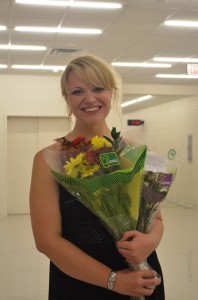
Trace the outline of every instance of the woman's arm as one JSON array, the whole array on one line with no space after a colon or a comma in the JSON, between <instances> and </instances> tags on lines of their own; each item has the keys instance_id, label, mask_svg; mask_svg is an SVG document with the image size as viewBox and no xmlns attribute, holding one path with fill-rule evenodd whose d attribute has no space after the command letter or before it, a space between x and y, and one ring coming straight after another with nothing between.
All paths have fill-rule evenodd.
<instances>
[{"instance_id":1,"label":"woman's arm","mask_svg":"<svg viewBox=\"0 0 198 300\"><path fill-rule=\"evenodd\" d=\"M135 231L129 231L125 232L121 240L117 242L117 246L118 250L122 256L126 258L126 260L130 263L138 264L144 261L158 246L161 240L163 234L163 230L164 228L163 223L162 216L160 211L158 211L150 229L149 233L142 233L138 231L134 230Z\"/></svg>"},{"instance_id":2,"label":"woman's arm","mask_svg":"<svg viewBox=\"0 0 198 300\"><path fill-rule=\"evenodd\" d=\"M107 289L107 283L111 270L110 268L88 255L73 244L61 236L61 219L59 207L59 196L58 185L51 175L49 167L44 160L42 150L36 154L34 159L30 192L30 210L33 232L37 249L44 254L61 270L68 275L72 277L88 283L102 287ZM157 274L153 270L132 272L126 269L118 272L114 288L114 291L127 295L151 295L154 289L146 289L145 286L154 286L159 284L160 280L154 276Z\"/></svg>"},{"instance_id":3,"label":"woman's arm","mask_svg":"<svg viewBox=\"0 0 198 300\"><path fill-rule=\"evenodd\" d=\"M58 268L72 277L97 285L104 287L106 287L107 281L111 269L107 267L89 256L74 245L61 237L61 219L59 207L59 196L58 185L50 173L50 169L44 160L42 151L35 156L33 165L32 178L30 192L30 210L33 232L37 249L46 255L49 259L53 261Z\"/></svg>"}]
</instances>

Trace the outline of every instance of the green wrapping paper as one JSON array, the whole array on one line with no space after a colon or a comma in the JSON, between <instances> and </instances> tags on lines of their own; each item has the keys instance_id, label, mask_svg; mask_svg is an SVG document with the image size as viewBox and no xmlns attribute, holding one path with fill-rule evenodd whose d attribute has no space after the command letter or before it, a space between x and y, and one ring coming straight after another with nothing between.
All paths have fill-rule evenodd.
<instances>
[{"instance_id":1,"label":"green wrapping paper","mask_svg":"<svg viewBox=\"0 0 198 300\"><path fill-rule=\"evenodd\" d=\"M116 240L120 239L125 231L131 230L135 230L138 222L139 210L141 195L141 190L144 173L144 166L146 155L146 146L140 146L136 148L129 147L127 152L119 155L121 165L121 169L114 172L98 176L94 176L81 179L68 176L54 170L51 171L56 180L66 189L72 194L95 215L100 218L104 225Z\"/></svg>"}]
</instances>

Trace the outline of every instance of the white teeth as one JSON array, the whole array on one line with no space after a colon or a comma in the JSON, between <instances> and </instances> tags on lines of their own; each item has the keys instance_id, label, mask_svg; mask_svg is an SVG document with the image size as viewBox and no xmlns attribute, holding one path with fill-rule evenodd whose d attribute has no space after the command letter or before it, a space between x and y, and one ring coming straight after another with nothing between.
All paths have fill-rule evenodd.
<instances>
[{"instance_id":1,"label":"white teeth","mask_svg":"<svg viewBox=\"0 0 198 300\"><path fill-rule=\"evenodd\" d=\"M84 108L84 111L89 111L87 112L91 111L89 112L95 111L99 109L99 107L92 107L88 108Z\"/></svg>"}]
</instances>

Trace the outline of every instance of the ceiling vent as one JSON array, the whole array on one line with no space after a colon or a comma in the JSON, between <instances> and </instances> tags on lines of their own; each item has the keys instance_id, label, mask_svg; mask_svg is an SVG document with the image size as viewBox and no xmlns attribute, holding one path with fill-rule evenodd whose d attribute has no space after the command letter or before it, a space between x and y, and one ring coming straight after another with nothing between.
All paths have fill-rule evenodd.
<instances>
[{"instance_id":1,"label":"ceiling vent","mask_svg":"<svg viewBox=\"0 0 198 300\"><path fill-rule=\"evenodd\" d=\"M66 48L53 48L52 50L51 48L50 54L53 55L70 55L75 54L80 52L82 51L78 49Z\"/></svg>"}]
</instances>

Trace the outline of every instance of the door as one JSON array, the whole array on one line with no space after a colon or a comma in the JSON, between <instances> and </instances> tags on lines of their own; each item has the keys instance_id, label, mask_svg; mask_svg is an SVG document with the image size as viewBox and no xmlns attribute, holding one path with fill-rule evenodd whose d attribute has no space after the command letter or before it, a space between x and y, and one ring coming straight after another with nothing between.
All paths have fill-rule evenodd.
<instances>
[{"instance_id":1,"label":"door","mask_svg":"<svg viewBox=\"0 0 198 300\"><path fill-rule=\"evenodd\" d=\"M48 145L52 144L54 139L65 135L70 129L70 120L65 117L8 117L7 146L7 175L8 173L7 182L7 200L8 214L29 214L29 191L31 176L32 163L34 155L37 151Z\"/></svg>"}]
</instances>

